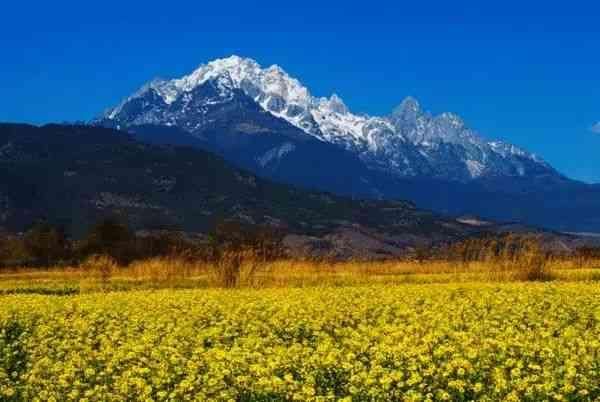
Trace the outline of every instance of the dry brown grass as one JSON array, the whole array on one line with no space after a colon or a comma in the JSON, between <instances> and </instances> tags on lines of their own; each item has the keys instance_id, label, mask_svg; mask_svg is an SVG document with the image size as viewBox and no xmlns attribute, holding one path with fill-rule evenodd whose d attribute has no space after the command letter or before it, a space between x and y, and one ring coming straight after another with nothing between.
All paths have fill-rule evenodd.
<instances>
[{"instance_id":1,"label":"dry brown grass","mask_svg":"<svg viewBox=\"0 0 600 402\"><path fill-rule=\"evenodd\" d=\"M320 286L348 286L378 284L528 281L549 280L572 281L600 281L600 260L589 260L584 264L574 259L540 259L534 254L511 262L485 261L459 262L451 261L428 261L422 262L406 260L369 262L359 261L334 262L322 261L282 260L264 263L250 255L232 255L215 263L195 262L172 258L158 258L135 262L127 267L122 267L105 257L94 257L77 267L66 267L41 269L19 268L6 270L0 274L0 289L23 288L59 288L64 285L82 292L164 288L227 287L297 287Z\"/></svg>"}]
</instances>

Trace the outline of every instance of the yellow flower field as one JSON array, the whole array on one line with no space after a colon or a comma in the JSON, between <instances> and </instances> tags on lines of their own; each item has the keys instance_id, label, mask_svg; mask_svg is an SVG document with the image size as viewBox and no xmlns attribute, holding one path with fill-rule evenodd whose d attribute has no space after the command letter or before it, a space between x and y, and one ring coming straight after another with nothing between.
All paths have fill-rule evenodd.
<instances>
[{"instance_id":1,"label":"yellow flower field","mask_svg":"<svg viewBox=\"0 0 600 402\"><path fill-rule=\"evenodd\" d=\"M553 400L600 400L600 284L557 284L462 284L243 290L169 290L60 296L17 295L0 297L0 400L5 401L290 401L499 400L530 401Z\"/></svg>"}]
</instances>

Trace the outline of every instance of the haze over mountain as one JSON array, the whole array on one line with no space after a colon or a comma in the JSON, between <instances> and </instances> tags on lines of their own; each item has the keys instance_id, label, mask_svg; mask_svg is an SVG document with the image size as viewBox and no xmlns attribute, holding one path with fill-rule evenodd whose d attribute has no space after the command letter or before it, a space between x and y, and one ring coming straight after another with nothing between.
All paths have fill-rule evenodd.
<instances>
[{"instance_id":1,"label":"haze over mountain","mask_svg":"<svg viewBox=\"0 0 600 402\"><path fill-rule=\"evenodd\" d=\"M448 112L435 116L423 110L416 99L408 97L387 116L370 116L353 113L338 96L314 98L308 89L278 66L264 68L251 59L232 56L202 65L190 74L178 79L152 81L95 120L94 124L131 131L140 139L161 144L180 144L191 145L214 151L240 166L272 179L347 195L363 197L411 199L420 206L451 214L476 214L496 220L520 221L562 230L589 231L600 230L600 220L595 211L600 201L600 188L570 180L558 172L540 157L505 142L484 140L476 131L467 127L459 116Z\"/></svg>"}]
</instances>

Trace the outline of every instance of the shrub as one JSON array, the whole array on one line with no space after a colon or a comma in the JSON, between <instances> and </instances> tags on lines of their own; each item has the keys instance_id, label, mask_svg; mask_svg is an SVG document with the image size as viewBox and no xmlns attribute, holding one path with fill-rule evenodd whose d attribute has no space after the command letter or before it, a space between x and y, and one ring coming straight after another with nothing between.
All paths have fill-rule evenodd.
<instances>
[{"instance_id":1,"label":"shrub","mask_svg":"<svg viewBox=\"0 0 600 402\"><path fill-rule=\"evenodd\" d=\"M83 258L96 254L109 256L119 264L126 265L135 259L135 236L126 225L115 218L106 218L98 223L92 228L83 242L79 251Z\"/></svg>"},{"instance_id":2,"label":"shrub","mask_svg":"<svg viewBox=\"0 0 600 402\"><path fill-rule=\"evenodd\" d=\"M467 239L449 246L445 251L447 260L469 265L473 262L484 262L495 270L489 274L507 274L514 279L526 281L542 281L554 279L546 267L552 254L544 250L542 237L534 235L527 235L508 234L504 235L486 236Z\"/></svg>"},{"instance_id":3,"label":"shrub","mask_svg":"<svg viewBox=\"0 0 600 402\"><path fill-rule=\"evenodd\" d=\"M525 242L515 260L518 270L517 279L528 281L545 281L552 280L553 276L547 269L549 257L549 253L545 252L542 247L539 239L532 238L526 241Z\"/></svg>"},{"instance_id":4,"label":"shrub","mask_svg":"<svg viewBox=\"0 0 600 402\"><path fill-rule=\"evenodd\" d=\"M107 255L92 255L85 260L81 265L85 272L99 278L102 284L107 285L113 275L118 269L118 262L111 257Z\"/></svg>"},{"instance_id":5,"label":"shrub","mask_svg":"<svg viewBox=\"0 0 600 402\"><path fill-rule=\"evenodd\" d=\"M257 285L257 275L266 264L264 260L252 249L244 250L230 250L222 252L217 260L213 264L213 269L211 273L212 281L216 286L228 288L232 288L244 286L253 286Z\"/></svg>"},{"instance_id":6,"label":"shrub","mask_svg":"<svg viewBox=\"0 0 600 402\"><path fill-rule=\"evenodd\" d=\"M61 228L54 227L46 222L37 224L26 233L23 239L23 244L26 252L31 258L35 265L41 265L46 266L66 258L69 253L68 246L68 242L64 230Z\"/></svg>"},{"instance_id":7,"label":"shrub","mask_svg":"<svg viewBox=\"0 0 600 402\"><path fill-rule=\"evenodd\" d=\"M216 285L227 288L254 285L256 280L256 275L266 263L282 257L283 253L282 241L283 235L279 232L269 227L244 224L233 221L223 221L216 225L210 237L210 244L213 266L212 278Z\"/></svg>"}]
</instances>

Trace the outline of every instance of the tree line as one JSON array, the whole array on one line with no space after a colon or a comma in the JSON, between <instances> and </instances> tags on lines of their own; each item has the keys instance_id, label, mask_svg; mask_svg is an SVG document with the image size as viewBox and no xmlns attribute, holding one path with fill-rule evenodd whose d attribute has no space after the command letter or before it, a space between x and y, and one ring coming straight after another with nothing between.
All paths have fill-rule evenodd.
<instances>
[{"instance_id":1,"label":"tree line","mask_svg":"<svg viewBox=\"0 0 600 402\"><path fill-rule=\"evenodd\" d=\"M182 232L170 231L152 231L145 233L134 233L127 224L116 218L104 218L93 226L82 239L71 239L63 228L46 222L38 222L22 235L0 234L0 267L46 267L60 265L75 265L92 256L103 255L111 258L120 265L127 265L136 260L171 256L184 259L213 261L218 260L228 253L250 250L257 259L266 261L282 257L284 252L282 244L283 234L274 228L226 221L221 221L215 224L207 236L200 239L191 239Z\"/></svg>"}]
</instances>

